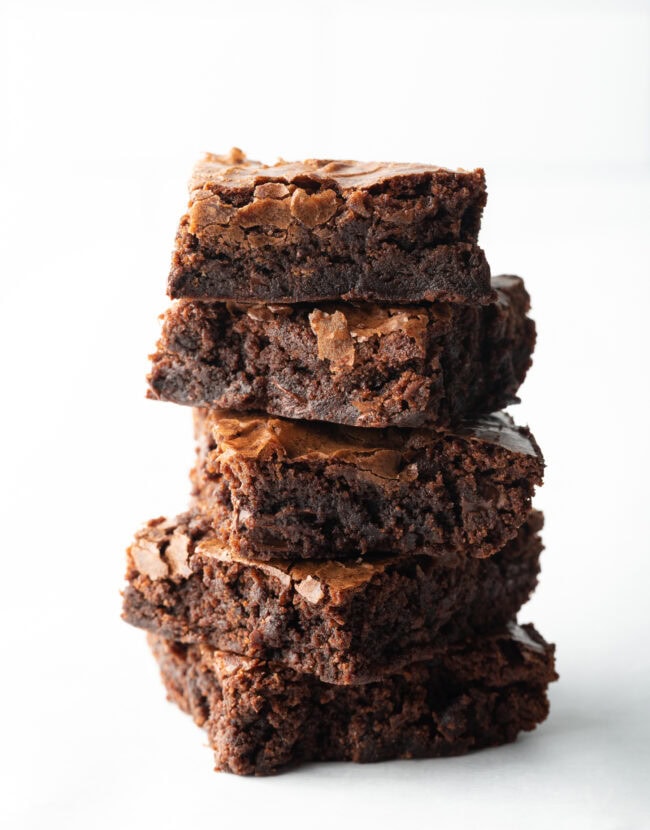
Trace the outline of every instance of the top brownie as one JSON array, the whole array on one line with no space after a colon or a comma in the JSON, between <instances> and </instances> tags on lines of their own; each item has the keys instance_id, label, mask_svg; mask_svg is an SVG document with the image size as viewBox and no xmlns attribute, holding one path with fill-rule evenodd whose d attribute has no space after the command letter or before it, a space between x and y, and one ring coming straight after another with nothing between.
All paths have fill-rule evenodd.
<instances>
[{"instance_id":1,"label":"top brownie","mask_svg":"<svg viewBox=\"0 0 650 830\"><path fill-rule=\"evenodd\" d=\"M454 302L488 302L492 297L489 268L482 251L476 244L486 193L484 170L451 170L430 165L320 160L279 162L271 167L249 159L235 148L226 156L209 154L197 164L189 184L190 196L188 211L180 223L169 281L169 296L207 299L293 302L319 300L354 299L402 302L443 300Z\"/></svg>"}]
</instances>

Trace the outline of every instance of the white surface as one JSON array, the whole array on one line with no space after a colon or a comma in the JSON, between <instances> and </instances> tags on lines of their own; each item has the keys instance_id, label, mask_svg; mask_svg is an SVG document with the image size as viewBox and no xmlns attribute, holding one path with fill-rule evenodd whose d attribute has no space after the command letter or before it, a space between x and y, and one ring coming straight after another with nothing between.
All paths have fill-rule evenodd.
<instances>
[{"instance_id":1,"label":"white surface","mask_svg":"<svg viewBox=\"0 0 650 830\"><path fill-rule=\"evenodd\" d=\"M2 395L3 553L0 826L14 828L161 828L223 826L406 827L415 816L441 828L649 828L650 730L648 439L648 226L650 197L648 3L326 3L62 3L3 2L0 16L1 128ZM539 591L521 615L557 644L561 680L551 690L552 714L546 725L507 748L448 761L316 766L264 781L214 774L204 737L166 701L142 634L118 620L124 548L140 521L184 506L192 451L190 411L143 400L146 357L155 340L174 228L184 203L184 181L198 152L236 144L265 159L308 155L408 159L487 168L490 196L481 240L495 272L514 271L526 276L539 326L539 346L516 418L531 423L548 459L548 475L536 502L548 513L543 574Z\"/></svg>"}]
</instances>

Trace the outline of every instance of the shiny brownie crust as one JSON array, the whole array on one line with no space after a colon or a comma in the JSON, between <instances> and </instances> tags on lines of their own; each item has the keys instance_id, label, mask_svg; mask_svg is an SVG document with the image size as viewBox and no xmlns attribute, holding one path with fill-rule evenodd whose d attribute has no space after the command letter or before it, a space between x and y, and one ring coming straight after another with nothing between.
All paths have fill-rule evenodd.
<instances>
[{"instance_id":1,"label":"shiny brownie crust","mask_svg":"<svg viewBox=\"0 0 650 830\"><path fill-rule=\"evenodd\" d=\"M439 303L414 306L380 306L368 303L304 305L242 304L186 300L177 301L167 312L149 377L149 397L186 405L240 411L261 411L288 418L326 421L362 427L450 426L462 419L497 410L513 402L530 365L535 341L535 324L527 315L531 304L521 278L502 275L492 280L496 299L485 306Z\"/></svg>"},{"instance_id":2,"label":"shiny brownie crust","mask_svg":"<svg viewBox=\"0 0 650 830\"><path fill-rule=\"evenodd\" d=\"M371 558L362 562L311 561L294 564L283 559L264 564L239 557L217 540L206 523L188 513L172 521L154 520L138 533L128 552L127 585L124 595L124 620L170 639L187 643L202 642L220 650L275 661L328 682L345 684L369 682L392 669L429 657L433 651L475 633L488 631L506 624L528 598L536 585L542 545L539 534L543 521L541 513L533 510L515 538L494 556L483 560L467 557L454 565L429 556Z\"/></svg>"},{"instance_id":3,"label":"shiny brownie crust","mask_svg":"<svg viewBox=\"0 0 650 830\"><path fill-rule=\"evenodd\" d=\"M429 165L320 160L264 165L248 159L237 149L225 156L209 154L197 164L189 184L189 205L179 227L168 285L170 296L228 300L288 302L352 299L410 302L424 300L487 302L491 297L489 266L476 242L486 198L484 171L449 170Z\"/></svg>"},{"instance_id":4,"label":"shiny brownie crust","mask_svg":"<svg viewBox=\"0 0 650 830\"><path fill-rule=\"evenodd\" d=\"M233 550L253 560L358 558L378 553L396 555L424 554L484 557L494 553L514 537L529 513L534 487L542 482L543 458L532 434L501 413L485 416L446 433L428 429L369 429L275 419L269 416L194 410L199 453L193 475L193 509L212 519L215 528Z\"/></svg>"}]
</instances>

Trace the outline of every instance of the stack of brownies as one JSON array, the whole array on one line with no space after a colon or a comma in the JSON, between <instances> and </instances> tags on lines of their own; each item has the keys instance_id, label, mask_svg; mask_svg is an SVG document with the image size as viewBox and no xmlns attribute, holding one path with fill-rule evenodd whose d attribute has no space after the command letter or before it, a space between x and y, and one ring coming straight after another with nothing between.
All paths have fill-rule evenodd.
<instances>
[{"instance_id":1,"label":"stack of brownies","mask_svg":"<svg viewBox=\"0 0 650 830\"><path fill-rule=\"evenodd\" d=\"M149 380L151 397L194 407L197 452L190 509L173 519L156 518L138 533L129 550L124 618L147 631L170 698L207 730L218 768L242 774L269 774L297 762L344 759L358 761L450 755L510 741L546 718L548 683L555 678L553 650L531 625L517 626L515 615L537 585L542 515L530 507L534 488L542 482L544 460L532 435L498 410L513 402L530 363L536 334L523 281L514 275L493 278L477 239L486 193L483 170L454 171L432 166L323 161L261 165L234 149L228 156L208 155L193 171L188 212L180 222L169 285L174 304L167 312Z\"/></svg>"}]
</instances>

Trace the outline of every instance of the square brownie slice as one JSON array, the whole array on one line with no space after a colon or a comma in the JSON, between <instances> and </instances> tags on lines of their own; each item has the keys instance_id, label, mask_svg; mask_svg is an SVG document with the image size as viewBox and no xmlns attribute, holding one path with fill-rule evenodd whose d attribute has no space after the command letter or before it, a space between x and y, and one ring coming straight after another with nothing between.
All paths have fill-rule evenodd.
<instances>
[{"instance_id":1,"label":"square brownie slice","mask_svg":"<svg viewBox=\"0 0 650 830\"><path fill-rule=\"evenodd\" d=\"M364 683L385 675L388 671L430 656L436 650L473 634L501 627L513 618L535 588L542 545L539 534L544 518L533 510L515 538L491 558L466 558L449 564L440 557L373 557L359 561L252 561L240 556L223 544L202 518L186 514L174 520L155 519L138 533L127 554L127 587L124 593L124 620L175 641L204 643L220 650L282 663L302 673L315 675L325 682L341 684Z\"/></svg>"},{"instance_id":2,"label":"square brownie slice","mask_svg":"<svg viewBox=\"0 0 650 830\"><path fill-rule=\"evenodd\" d=\"M535 323L527 316L531 302L520 277L502 276L492 279L495 301L483 306L447 303L383 307L373 303L267 304L248 305L194 300L179 300L165 313L162 332L149 376L149 397L193 406L240 411L261 411L288 418L325 421L365 427L449 426L458 420L498 410L513 402L530 365L535 341Z\"/></svg>"},{"instance_id":3,"label":"square brownie slice","mask_svg":"<svg viewBox=\"0 0 650 830\"><path fill-rule=\"evenodd\" d=\"M493 554L513 538L529 513L534 487L542 483L543 457L531 433L501 413L486 416L445 433L429 429L366 429L313 422L289 421L268 416L227 413L201 409L194 412L199 455L193 473L195 510L213 519L214 526L232 549L251 559L355 558L380 553L395 555L420 553L484 557Z\"/></svg>"},{"instance_id":4,"label":"square brownie slice","mask_svg":"<svg viewBox=\"0 0 650 830\"><path fill-rule=\"evenodd\" d=\"M206 730L214 753L216 769L247 775L267 775L304 762L345 760L363 763L392 759L449 756L513 741L519 732L534 729L548 715L547 685L557 678L554 666L554 649L530 626L511 624L501 632L475 638L369 684L350 686L330 685L282 665L233 655L201 644L183 645L149 634L149 643L159 664L169 698Z\"/></svg>"},{"instance_id":5,"label":"square brownie slice","mask_svg":"<svg viewBox=\"0 0 650 830\"><path fill-rule=\"evenodd\" d=\"M320 160L281 162L271 166L247 159L239 149L225 156L208 154L196 166L189 184L189 205L178 230L169 281L169 296L208 299L283 302L347 299L404 301L434 300L484 302L490 299L489 267L476 241L486 197L484 171L450 170L432 165Z\"/></svg>"}]
</instances>

